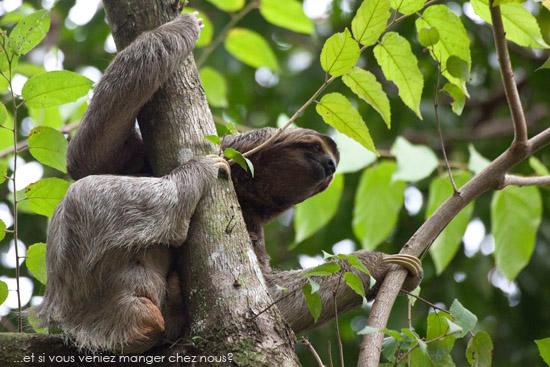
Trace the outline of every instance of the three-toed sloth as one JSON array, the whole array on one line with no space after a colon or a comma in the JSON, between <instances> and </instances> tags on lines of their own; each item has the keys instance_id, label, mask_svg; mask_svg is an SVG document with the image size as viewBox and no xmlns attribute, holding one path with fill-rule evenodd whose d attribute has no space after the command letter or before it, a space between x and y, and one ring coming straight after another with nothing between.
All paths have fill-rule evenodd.
<instances>
[{"instance_id":1,"label":"three-toed sloth","mask_svg":"<svg viewBox=\"0 0 550 367\"><path fill-rule=\"evenodd\" d=\"M117 55L96 87L94 95L77 133L70 143L68 154L68 170L75 181L57 208L49 226L47 254L48 279L43 304L36 310L44 323L59 325L74 341L77 346L92 350L108 350L126 353L142 352L161 342L167 336L177 336L180 330L169 330L174 324L168 305L175 274L171 250L185 243L191 217L206 188L217 179L220 170L230 170L226 161L216 155L190 158L164 177L144 177L147 171L141 139L133 123L140 109L192 50L200 30L200 21L193 15L183 15L157 29L144 33ZM255 169L254 178L235 164L231 169L231 176L251 239L264 272L270 271L262 240L262 224L294 205L323 190L329 185L339 160L339 154L333 139L309 129L286 129L270 144L250 157ZM261 144L276 133L276 129L266 128L239 135L225 137L221 145L245 152Z\"/></svg>"}]
</instances>

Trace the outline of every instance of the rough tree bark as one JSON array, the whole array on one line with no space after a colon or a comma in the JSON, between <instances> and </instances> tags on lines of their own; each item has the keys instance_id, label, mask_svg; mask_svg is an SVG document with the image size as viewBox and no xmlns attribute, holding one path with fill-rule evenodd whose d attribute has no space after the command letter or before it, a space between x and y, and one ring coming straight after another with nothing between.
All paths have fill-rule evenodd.
<instances>
[{"instance_id":1,"label":"rough tree bark","mask_svg":"<svg viewBox=\"0 0 550 367\"><path fill-rule=\"evenodd\" d=\"M227 180L220 180L203 199L197 208L190 226L188 238L179 255L180 270L184 280L184 298L187 303L187 315L189 323L186 333L187 340L200 340L196 346L196 352L205 355L225 355L232 353L234 362L242 366L251 365L256 366L269 365L294 366L299 364L294 351L294 333L284 322L276 307L255 318L250 318L272 303L261 271L250 244L249 239L231 183ZM205 154L214 153L214 147L204 140L204 135L215 134L215 127L195 65L194 60L192 56L182 61L181 67L160 89L143 109L138 118L146 147L147 154L155 175L164 175L177 166L181 149L189 149L194 154ZM104 0L105 9L118 49L125 47L141 32L154 28L176 17L178 1L170 0Z\"/></svg>"}]
</instances>

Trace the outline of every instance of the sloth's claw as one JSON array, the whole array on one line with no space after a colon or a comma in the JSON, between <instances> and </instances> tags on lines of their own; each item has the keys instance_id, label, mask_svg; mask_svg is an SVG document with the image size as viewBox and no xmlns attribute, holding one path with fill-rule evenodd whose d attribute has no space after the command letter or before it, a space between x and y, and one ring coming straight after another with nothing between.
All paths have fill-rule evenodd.
<instances>
[{"instance_id":1,"label":"sloth's claw","mask_svg":"<svg viewBox=\"0 0 550 367\"><path fill-rule=\"evenodd\" d=\"M219 156L214 154L211 154L206 156L214 161L214 165L218 168L218 173L222 176L227 178L231 177L231 171L229 163L222 157Z\"/></svg>"},{"instance_id":2,"label":"sloth's claw","mask_svg":"<svg viewBox=\"0 0 550 367\"><path fill-rule=\"evenodd\" d=\"M421 279L423 275L423 271L421 261L416 257L411 255L405 254L395 254L391 255L387 255L382 262L386 264L395 264L403 267L409 272L412 277Z\"/></svg>"}]
</instances>

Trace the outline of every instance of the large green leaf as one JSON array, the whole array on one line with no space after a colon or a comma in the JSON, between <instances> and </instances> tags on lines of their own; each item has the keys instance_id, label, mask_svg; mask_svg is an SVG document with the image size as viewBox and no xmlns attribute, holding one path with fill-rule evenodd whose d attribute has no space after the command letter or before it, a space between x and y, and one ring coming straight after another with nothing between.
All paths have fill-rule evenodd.
<instances>
[{"instance_id":1,"label":"large green leaf","mask_svg":"<svg viewBox=\"0 0 550 367\"><path fill-rule=\"evenodd\" d=\"M463 306L456 298L452 304L450 310L452 316L454 320L462 329L462 331L456 334L459 338L464 336L468 333L473 330L476 325L478 320L476 315Z\"/></svg>"},{"instance_id":2,"label":"large green leaf","mask_svg":"<svg viewBox=\"0 0 550 367\"><path fill-rule=\"evenodd\" d=\"M40 109L33 108L29 108L29 115L33 120L35 126L45 126L50 127L55 129L59 129L62 127L64 120L61 115L59 105L54 107L46 108L38 108Z\"/></svg>"},{"instance_id":3,"label":"large green leaf","mask_svg":"<svg viewBox=\"0 0 550 367\"><path fill-rule=\"evenodd\" d=\"M345 135L341 133L337 132L332 137L336 143L340 154L340 160L337 169L337 173L348 173L355 172L375 162L377 158L376 154L368 150L359 143Z\"/></svg>"},{"instance_id":4,"label":"large green leaf","mask_svg":"<svg viewBox=\"0 0 550 367\"><path fill-rule=\"evenodd\" d=\"M87 78L79 74L64 70L62 71L53 71L36 75L28 80L25 84L22 90L23 97L28 107L35 108L44 108L56 106L75 101L79 98L86 95L92 87L93 82Z\"/></svg>"},{"instance_id":5,"label":"large green leaf","mask_svg":"<svg viewBox=\"0 0 550 367\"><path fill-rule=\"evenodd\" d=\"M337 211L344 185L344 175L335 175L333 181L327 189L321 193L311 198L304 202L297 205L294 218L295 242L297 244L309 237L316 232L330 221Z\"/></svg>"},{"instance_id":6,"label":"large green leaf","mask_svg":"<svg viewBox=\"0 0 550 367\"><path fill-rule=\"evenodd\" d=\"M356 14L352 20L351 26L354 37L358 42L365 46L373 45L384 31L388 20L390 16L390 0L369 0L367 1L363 1L357 11Z\"/></svg>"},{"instance_id":7,"label":"large green leaf","mask_svg":"<svg viewBox=\"0 0 550 367\"><path fill-rule=\"evenodd\" d=\"M245 2L245 0L206 0L218 8L225 11L230 12L236 11L240 9L244 6Z\"/></svg>"},{"instance_id":8,"label":"large green leaf","mask_svg":"<svg viewBox=\"0 0 550 367\"><path fill-rule=\"evenodd\" d=\"M299 33L312 34L314 30L313 21L305 15L303 9L301 2L294 0L261 0L259 9L262 16L271 23L281 27L286 28Z\"/></svg>"},{"instance_id":9,"label":"large green leaf","mask_svg":"<svg viewBox=\"0 0 550 367\"><path fill-rule=\"evenodd\" d=\"M304 276L307 277L314 277L312 276L324 277L329 276L336 273L336 272L340 271L341 267L335 262L326 262L315 267L308 269L304 272Z\"/></svg>"},{"instance_id":10,"label":"large green leaf","mask_svg":"<svg viewBox=\"0 0 550 367\"><path fill-rule=\"evenodd\" d=\"M348 136L358 142L371 151L376 152L369 130L358 111L354 108L349 100L341 94L337 93L331 93L322 97L320 101L316 106L316 110L326 123L330 125L340 132Z\"/></svg>"},{"instance_id":11,"label":"large green leaf","mask_svg":"<svg viewBox=\"0 0 550 367\"><path fill-rule=\"evenodd\" d=\"M29 247L27 252L25 261L28 269L36 279L40 281L42 284L46 284L47 279L46 260L46 243L35 243Z\"/></svg>"},{"instance_id":12,"label":"large green leaf","mask_svg":"<svg viewBox=\"0 0 550 367\"><path fill-rule=\"evenodd\" d=\"M348 287L349 287L357 294L363 298L365 298L366 297L364 285L360 277L354 273L352 272L345 272L344 275L344 280Z\"/></svg>"},{"instance_id":13,"label":"large green leaf","mask_svg":"<svg viewBox=\"0 0 550 367\"><path fill-rule=\"evenodd\" d=\"M303 290L304 297L306 302L306 304L310 313L313 318L314 322L316 322L321 314L322 308L321 298L319 292L313 292L311 284L309 282L304 285Z\"/></svg>"},{"instance_id":14,"label":"large green leaf","mask_svg":"<svg viewBox=\"0 0 550 367\"><path fill-rule=\"evenodd\" d=\"M550 337L547 338L535 340L539 353L541 357L544 361L546 364L550 366Z\"/></svg>"},{"instance_id":15,"label":"large green leaf","mask_svg":"<svg viewBox=\"0 0 550 367\"><path fill-rule=\"evenodd\" d=\"M394 32L389 32L383 37L381 42L374 48L374 54L386 78L394 82L398 88L400 97L407 106L416 113L419 118L422 118L420 110L420 103L424 81L421 73L418 67L418 62L416 56L412 53L410 44L405 38Z\"/></svg>"},{"instance_id":16,"label":"large green leaf","mask_svg":"<svg viewBox=\"0 0 550 367\"><path fill-rule=\"evenodd\" d=\"M441 274L456 254L460 246L461 241L474 209L472 202L462 210L446 227L436 239L430 249L430 253L435 263L437 274ZM447 173L446 173L432 180L430 187L429 196L426 213L426 218L429 218L443 202L453 196L453 189ZM454 172L453 177L457 186L460 187L466 183L471 177L470 172Z\"/></svg>"},{"instance_id":17,"label":"large green leaf","mask_svg":"<svg viewBox=\"0 0 550 367\"><path fill-rule=\"evenodd\" d=\"M493 343L490 336L487 332L483 331L477 331L474 335L469 341L467 346L466 353L466 357L471 367L491 367L492 365Z\"/></svg>"},{"instance_id":18,"label":"large green leaf","mask_svg":"<svg viewBox=\"0 0 550 367\"><path fill-rule=\"evenodd\" d=\"M404 181L398 181L392 180L392 176L396 168L396 164L393 162L386 161L365 170L361 177L356 193L353 216L353 229L354 233L361 241L363 249L374 250L383 240L387 238L395 227L398 219L398 215L403 205L405 185Z\"/></svg>"},{"instance_id":19,"label":"large green leaf","mask_svg":"<svg viewBox=\"0 0 550 367\"><path fill-rule=\"evenodd\" d=\"M522 4L512 3L509 3L500 5L501 14L504 26L506 39L516 43L521 46L536 48L548 48L549 46L543 39L539 26L536 19ZM488 0L471 0L470 2L476 14L489 24L492 24Z\"/></svg>"},{"instance_id":20,"label":"large green leaf","mask_svg":"<svg viewBox=\"0 0 550 367\"><path fill-rule=\"evenodd\" d=\"M392 147L390 152L396 157L398 167L397 171L393 174L393 179L414 182L421 180L429 176L437 167L439 163L436 155L429 147L421 145L413 145L404 138L399 136Z\"/></svg>"},{"instance_id":21,"label":"large green leaf","mask_svg":"<svg viewBox=\"0 0 550 367\"><path fill-rule=\"evenodd\" d=\"M266 40L259 34L248 29L242 28L234 28L229 31L224 44L227 51L236 58L248 65L256 68L263 67L267 67L278 72L279 68L276 56Z\"/></svg>"},{"instance_id":22,"label":"large green leaf","mask_svg":"<svg viewBox=\"0 0 550 367\"><path fill-rule=\"evenodd\" d=\"M9 49L14 53L18 55L23 55L31 50L42 41L48 32L50 25L50 17L48 11L44 10L39 10L21 19L11 32L9 36L8 43Z\"/></svg>"},{"instance_id":23,"label":"large green leaf","mask_svg":"<svg viewBox=\"0 0 550 367\"><path fill-rule=\"evenodd\" d=\"M426 9L416 21L416 28L418 32L426 28L436 28L439 34L439 41L433 45L429 47L430 53L434 59L440 63L443 70L443 75L453 84L460 87L463 92L467 95L467 91L465 85L471 66L470 43L468 35L459 17L445 5L432 5ZM451 56L455 56L454 60L461 60L464 64L466 71L463 77L453 76L448 69L447 61Z\"/></svg>"},{"instance_id":24,"label":"large green leaf","mask_svg":"<svg viewBox=\"0 0 550 367\"><path fill-rule=\"evenodd\" d=\"M339 76L344 74L351 70L354 65L356 64L360 54L360 50L358 44L352 37L347 27L343 32L334 34L326 40L321 52L320 59L321 65L324 71L334 76Z\"/></svg>"},{"instance_id":25,"label":"large green leaf","mask_svg":"<svg viewBox=\"0 0 550 367\"><path fill-rule=\"evenodd\" d=\"M401 13L407 15L415 13L423 7L426 0L391 0L391 7Z\"/></svg>"},{"instance_id":26,"label":"large green leaf","mask_svg":"<svg viewBox=\"0 0 550 367\"><path fill-rule=\"evenodd\" d=\"M455 365L450 354L456 340L456 337L451 333L449 320L446 314L439 312L433 312L428 315L427 326L427 340L431 341L428 345L428 350L433 366L441 366L450 367Z\"/></svg>"},{"instance_id":27,"label":"large green leaf","mask_svg":"<svg viewBox=\"0 0 550 367\"><path fill-rule=\"evenodd\" d=\"M200 70L200 78L206 94L209 104L214 107L228 107L227 94L227 84L224 76L214 69L210 67L205 67Z\"/></svg>"},{"instance_id":28,"label":"large green leaf","mask_svg":"<svg viewBox=\"0 0 550 367\"><path fill-rule=\"evenodd\" d=\"M8 286L3 280L0 280L0 305L2 305L4 303L7 298L9 293Z\"/></svg>"},{"instance_id":29,"label":"large green leaf","mask_svg":"<svg viewBox=\"0 0 550 367\"><path fill-rule=\"evenodd\" d=\"M542 211L542 200L538 187L516 187L510 186L494 194L491 206L492 233L495 239L495 250L494 254L497 267L509 280L513 280L529 261L535 247L536 233L541 221Z\"/></svg>"},{"instance_id":30,"label":"large green leaf","mask_svg":"<svg viewBox=\"0 0 550 367\"><path fill-rule=\"evenodd\" d=\"M355 66L353 69L342 77L343 82L358 96L374 108L382 117L388 127L391 128L391 119L390 102L381 85L373 74Z\"/></svg>"},{"instance_id":31,"label":"large green leaf","mask_svg":"<svg viewBox=\"0 0 550 367\"><path fill-rule=\"evenodd\" d=\"M70 184L69 182L59 178L44 178L28 186L25 190L25 198L22 200L26 201L29 207L34 213L50 217L52 216L57 205L63 198Z\"/></svg>"},{"instance_id":32,"label":"large green leaf","mask_svg":"<svg viewBox=\"0 0 550 367\"><path fill-rule=\"evenodd\" d=\"M31 130L28 140L29 150L32 156L41 163L47 165L65 173L67 172L66 165L66 159L68 143L64 136L60 131L47 127L40 126Z\"/></svg>"}]
</instances>

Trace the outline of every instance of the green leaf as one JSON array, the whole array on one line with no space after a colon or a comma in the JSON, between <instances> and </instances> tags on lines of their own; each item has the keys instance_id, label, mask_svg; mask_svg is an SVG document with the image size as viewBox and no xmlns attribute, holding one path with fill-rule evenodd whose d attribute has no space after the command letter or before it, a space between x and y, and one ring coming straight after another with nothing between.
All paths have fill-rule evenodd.
<instances>
[{"instance_id":1,"label":"green leaf","mask_svg":"<svg viewBox=\"0 0 550 367\"><path fill-rule=\"evenodd\" d=\"M401 13L407 15L413 14L419 10L423 7L426 0L391 0L391 7Z\"/></svg>"},{"instance_id":2,"label":"green leaf","mask_svg":"<svg viewBox=\"0 0 550 367\"><path fill-rule=\"evenodd\" d=\"M529 158L529 164L531 168L535 171L535 173L541 176L545 176L550 175L550 171L549 170L540 160L533 156Z\"/></svg>"},{"instance_id":3,"label":"green leaf","mask_svg":"<svg viewBox=\"0 0 550 367\"><path fill-rule=\"evenodd\" d=\"M373 45L384 31L388 20L390 16L390 0L369 0L367 1L363 1L357 11L356 14L352 20L351 26L354 37L359 43L365 46Z\"/></svg>"},{"instance_id":4,"label":"green leaf","mask_svg":"<svg viewBox=\"0 0 550 367\"><path fill-rule=\"evenodd\" d=\"M64 119L61 115L59 107L55 106L50 108L42 108L38 109L34 108L29 108L29 115L33 120L35 126L45 126L50 127L56 129L60 129L64 123Z\"/></svg>"},{"instance_id":5,"label":"green leaf","mask_svg":"<svg viewBox=\"0 0 550 367\"><path fill-rule=\"evenodd\" d=\"M490 161L481 155L475 148L471 143L468 148L470 156L469 159L468 165L468 169L476 174L478 174L490 164Z\"/></svg>"},{"instance_id":6,"label":"green leaf","mask_svg":"<svg viewBox=\"0 0 550 367\"><path fill-rule=\"evenodd\" d=\"M442 90L448 93L452 100L451 104L452 110L456 115L461 115L464 107L465 103L466 96L461 88L453 84L448 82L443 86Z\"/></svg>"},{"instance_id":7,"label":"green leaf","mask_svg":"<svg viewBox=\"0 0 550 367\"><path fill-rule=\"evenodd\" d=\"M340 153L340 159L336 173L348 173L355 172L375 162L377 158L376 154L368 150L359 143L345 135L335 130L335 133L332 137L335 142Z\"/></svg>"},{"instance_id":8,"label":"green leaf","mask_svg":"<svg viewBox=\"0 0 550 367\"><path fill-rule=\"evenodd\" d=\"M239 10L244 6L245 0L206 0L218 8L227 12L233 12Z\"/></svg>"},{"instance_id":9,"label":"green leaf","mask_svg":"<svg viewBox=\"0 0 550 367\"><path fill-rule=\"evenodd\" d=\"M546 364L550 366L550 337L547 338L535 340L535 342L539 351L539 354Z\"/></svg>"},{"instance_id":10,"label":"green leaf","mask_svg":"<svg viewBox=\"0 0 550 367\"><path fill-rule=\"evenodd\" d=\"M235 161L239 166L245 170L245 171L250 172L251 176L254 177L254 168L252 162L241 153L233 148L225 148L224 151L224 156Z\"/></svg>"},{"instance_id":11,"label":"green leaf","mask_svg":"<svg viewBox=\"0 0 550 367\"><path fill-rule=\"evenodd\" d=\"M474 207L472 203L467 206L456 216L450 222L436 239L430 248L430 252L435 264L437 274L441 274L456 254L460 246L462 238L472 215ZM430 217L440 206L444 202L448 199L453 196L453 190L447 173L446 173L432 180L430 184L430 188L426 214L426 219ZM457 186L460 187L466 183L471 177L470 172L459 171L453 173L453 177Z\"/></svg>"},{"instance_id":12,"label":"green leaf","mask_svg":"<svg viewBox=\"0 0 550 367\"><path fill-rule=\"evenodd\" d=\"M476 325L478 320L476 315L463 306L456 298L451 305L450 312L453 317L455 322L462 328L462 333L457 333L457 337L461 337L465 336L468 332L472 331Z\"/></svg>"},{"instance_id":13,"label":"green leaf","mask_svg":"<svg viewBox=\"0 0 550 367\"><path fill-rule=\"evenodd\" d=\"M422 46L427 47L431 46L435 44L440 41L439 40L440 38L439 33L436 28L433 28L429 27L427 28L423 28L418 31L418 38L419 42Z\"/></svg>"},{"instance_id":14,"label":"green leaf","mask_svg":"<svg viewBox=\"0 0 550 367\"><path fill-rule=\"evenodd\" d=\"M542 210L542 199L537 187L516 187L510 186L494 194L491 206L491 226L493 235L495 239L495 250L494 254L497 267L509 280L513 280L529 261L535 246L537 230L541 222Z\"/></svg>"},{"instance_id":15,"label":"green leaf","mask_svg":"<svg viewBox=\"0 0 550 367\"><path fill-rule=\"evenodd\" d=\"M388 128L391 128L391 118L390 103L387 96L383 90L381 85L373 74L355 66L353 69L342 77L344 84L348 86L355 94L366 102L376 110L381 116L385 122Z\"/></svg>"},{"instance_id":16,"label":"green leaf","mask_svg":"<svg viewBox=\"0 0 550 367\"><path fill-rule=\"evenodd\" d=\"M297 244L308 238L329 222L335 214L338 208L344 185L344 176L340 174L334 176L333 181L326 190L299 204L296 207L294 218L295 242Z\"/></svg>"},{"instance_id":17,"label":"green leaf","mask_svg":"<svg viewBox=\"0 0 550 367\"><path fill-rule=\"evenodd\" d=\"M550 56L538 69L537 67L537 71L543 69L550 69Z\"/></svg>"},{"instance_id":18,"label":"green leaf","mask_svg":"<svg viewBox=\"0 0 550 367\"><path fill-rule=\"evenodd\" d=\"M198 18L202 19L203 24L204 26L200 33L199 37L196 43L196 47L200 48L208 45L211 43L214 33L214 26L212 22L206 14L200 10L195 8L185 7L182 13L189 13L198 12Z\"/></svg>"},{"instance_id":19,"label":"green leaf","mask_svg":"<svg viewBox=\"0 0 550 367\"><path fill-rule=\"evenodd\" d=\"M307 307L315 323L317 321L320 315L322 310L322 306L320 294L317 292L312 292L312 287L310 283L306 283L303 288L303 292Z\"/></svg>"},{"instance_id":20,"label":"green leaf","mask_svg":"<svg viewBox=\"0 0 550 367\"><path fill-rule=\"evenodd\" d=\"M448 335L450 332L449 327L448 318L444 313L438 312L433 312L428 315L427 326L427 340L431 341L428 345L428 352L432 361L435 366L454 366L450 353L453 348L456 338L454 335Z\"/></svg>"},{"instance_id":21,"label":"green leaf","mask_svg":"<svg viewBox=\"0 0 550 367\"><path fill-rule=\"evenodd\" d=\"M36 333L43 334L48 334L48 327L42 327L41 324L41 320L33 314L28 314L30 315L26 318L29 324L33 329Z\"/></svg>"},{"instance_id":22,"label":"green leaf","mask_svg":"<svg viewBox=\"0 0 550 367\"><path fill-rule=\"evenodd\" d=\"M63 198L70 184L69 182L59 178L45 178L29 185L25 190L25 197L24 199L34 213L50 217L52 216L57 205Z\"/></svg>"},{"instance_id":23,"label":"green leaf","mask_svg":"<svg viewBox=\"0 0 550 367\"><path fill-rule=\"evenodd\" d=\"M399 136L392 147L390 152L396 157L397 163L397 170L393 175L393 180L401 180L411 182L417 182L429 176L437 167L439 162L434 152L426 146L420 145L414 145L410 143L404 138Z\"/></svg>"},{"instance_id":24,"label":"green leaf","mask_svg":"<svg viewBox=\"0 0 550 367\"><path fill-rule=\"evenodd\" d=\"M399 96L408 107L415 112L418 117L422 119L421 113L419 108L422 92L424 82L423 77L418 67L418 62L415 55L412 53L410 44L405 38L394 32L390 32L385 34L381 41L374 49L374 55L384 74L387 79L393 81L399 90Z\"/></svg>"},{"instance_id":25,"label":"green leaf","mask_svg":"<svg viewBox=\"0 0 550 367\"><path fill-rule=\"evenodd\" d=\"M329 276L339 271L340 271L340 265L334 262L326 262L315 267L308 269L304 272L304 276L307 277L319 276L323 277L325 276Z\"/></svg>"},{"instance_id":26,"label":"green leaf","mask_svg":"<svg viewBox=\"0 0 550 367\"><path fill-rule=\"evenodd\" d=\"M449 73L454 77L463 80L467 80L469 76L469 66L467 62L463 60L459 57L454 55L450 55L446 62L446 68Z\"/></svg>"},{"instance_id":27,"label":"green leaf","mask_svg":"<svg viewBox=\"0 0 550 367\"><path fill-rule=\"evenodd\" d=\"M256 68L263 67L267 67L275 71L279 71L279 67L276 56L266 40L259 34L248 29L240 28L234 28L229 31L224 44L227 51L237 59L248 65Z\"/></svg>"},{"instance_id":28,"label":"green leaf","mask_svg":"<svg viewBox=\"0 0 550 367\"><path fill-rule=\"evenodd\" d=\"M352 37L347 27L344 32L336 33L327 39L324 44L321 52L320 59L321 65L323 70L333 76L339 76L344 74L351 70L354 65L356 64L360 54L360 50L358 44Z\"/></svg>"},{"instance_id":29,"label":"green leaf","mask_svg":"<svg viewBox=\"0 0 550 367\"><path fill-rule=\"evenodd\" d=\"M369 130L358 111L354 108L349 100L341 94L337 93L331 93L323 96L316 107L317 113L322 116L323 120L337 130L358 142L366 148L374 152L376 152Z\"/></svg>"},{"instance_id":30,"label":"green leaf","mask_svg":"<svg viewBox=\"0 0 550 367\"><path fill-rule=\"evenodd\" d=\"M344 275L344 279L347 285L356 293L363 298L367 297L366 296L364 286L362 281L360 277L354 273L350 272L345 272Z\"/></svg>"},{"instance_id":31,"label":"green leaf","mask_svg":"<svg viewBox=\"0 0 550 367\"><path fill-rule=\"evenodd\" d=\"M40 126L31 130L28 140L28 144L31 155L41 163L54 168L65 173L67 172L66 165L66 159L68 143L64 136L60 131L47 127Z\"/></svg>"},{"instance_id":32,"label":"green leaf","mask_svg":"<svg viewBox=\"0 0 550 367\"><path fill-rule=\"evenodd\" d=\"M6 230L6 226L4 222L5 221L0 220L0 241L4 239L5 238Z\"/></svg>"},{"instance_id":33,"label":"green leaf","mask_svg":"<svg viewBox=\"0 0 550 367\"><path fill-rule=\"evenodd\" d=\"M6 108L4 104L0 102L0 125L3 125L6 120L8 116L8 113Z\"/></svg>"},{"instance_id":34,"label":"green leaf","mask_svg":"<svg viewBox=\"0 0 550 367\"><path fill-rule=\"evenodd\" d=\"M490 336L487 332L483 331L477 331L474 335L469 341L467 346L466 353L466 357L471 367L491 367L492 363L493 343Z\"/></svg>"},{"instance_id":35,"label":"green leaf","mask_svg":"<svg viewBox=\"0 0 550 367\"><path fill-rule=\"evenodd\" d=\"M221 143L221 138L219 136L215 135L206 135L204 138L208 141L212 142L213 144L220 145Z\"/></svg>"},{"instance_id":36,"label":"green leaf","mask_svg":"<svg viewBox=\"0 0 550 367\"><path fill-rule=\"evenodd\" d=\"M48 32L50 25L50 18L49 13L45 10L39 10L21 19L11 32L8 41L8 46L13 53L19 55L23 55L27 53L40 43L45 37Z\"/></svg>"},{"instance_id":37,"label":"green leaf","mask_svg":"<svg viewBox=\"0 0 550 367\"><path fill-rule=\"evenodd\" d=\"M224 108L228 106L227 95L227 84L224 76L214 69L209 67L205 67L200 70L200 79L204 88L206 95L208 101L211 106L216 107L220 107Z\"/></svg>"},{"instance_id":38,"label":"green leaf","mask_svg":"<svg viewBox=\"0 0 550 367\"><path fill-rule=\"evenodd\" d=\"M296 0L262 0L260 3L260 14L269 22L275 25L297 32L307 34L312 34L314 30L313 21L304 14L302 3Z\"/></svg>"},{"instance_id":39,"label":"green leaf","mask_svg":"<svg viewBox=\"0 0 550 367\"><path fill-rule=\"evenodd\" d=\"M471 67L470 41L466 30L458 16L445 5L432 5L425 10L415 23L417 32L425 28L436 28L439 34L439 42L429 47L431 56L440 63L441 68L446 68L447 62L450 56L455 56L466 62L468 75ZM458 78L454 76L447 70L443 70L443 75L453 84L460 87L464 94L468 95L465 83L467 78Z\"/></svg>"},{"instance_id":40,"label":"green leaf","mask_svg":"<svg viewBox=\"0 0 550 367\"><path fill-rule=\"evenodd\" d=\"M8 296L9 292L7 283L2 280L0 280L0 305L2 305L4 303Z\"/></svg>"},{"instance_id":41,"label":"green leaf","mask_svg":"<svg viewBox=\"0 0 550 367\"><path fill-rule=\"evenodd\" d=\"M23 97L28 107L35 108L46 108L64 104L75 101L79 98L86 95L92 87L93 82L87 78L79 74L64 70L62 71L53 71L37 75L29 79L25 84L22 90Z\"/></svg>"},{"instance_id":42,"label":"green leaf","mask_svg":"<svg viewBox=\"0 0 550 367\"><path fill-rule=\"evenodd\" d=\"M370 276L370 272L357 256L353 255L349 255L341 254L346 261L354 268L360 271L366 275Z\"/></svg>"},{"instance_id":43,"label":"green leaf","mask_svg":"<svg viewBox=\"0 0 550 367\"><path fill-rule=\"evenodd\" d=\"M356 192L352 223L354 234L360 239L363 248L369 250L373 250L384 240L390 235L397 223L399 213L403 205L404 197L405 183L401 181L392 180L392 176L396 168L396 163L385 161L364 171L362 175Z\"/></svg>"},{"instance_id":44,"label":"green leaf","mask_svg":"<svg viewBox=\"0 0 550 367\"><path fill-rule=\"evenodd\" d=\"M46 260L46 243L35 243L29 247L27 253L25 261L27 268L35 278L41 282L42 284L46 284L47 279Z\"/></svg>"},{"instance_id":45,"label":"green leaf","mask_svg":"<svg viewBox=\"0 0 550 367\"><path fill-rule=\"evenodd\" d=\"M381 329L377 328L366 325L364 328L357 332L357 334L362 335L367 335L379 332L380 330Z\"/></svg>"},{"instance_id":46,"label":"green leaf","mask_svg":"<svg viewBox=\"0 0 550 367\"><path fill-rule=\"evenodd\" d=\"M8 176L7 177L8 167L8 161L5 159L1 159L0 162L0 184L5 182ZM0 239L1 240L4 237L0 238Z\"/></svg>"},{"instance_id":47,"label":"green leaf","mask_svg":"<svg viewBox=\"0 0 550 367\"><path fill-rule=\"evenodd\" d=\"M539 26L535 17L521 4L513 3L500 5L501 14L505 31L505 38L521 46L536 48L548 48L549 46L543 39ZM470 0L471 4L476 14L486 22L492 24L488 0Z\"/></svg>"}]
</instances>

